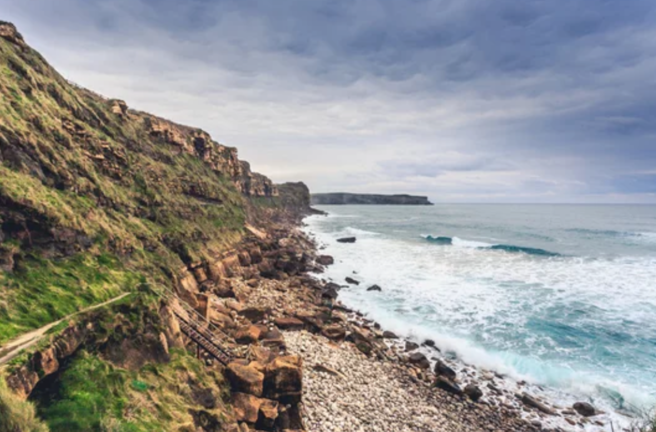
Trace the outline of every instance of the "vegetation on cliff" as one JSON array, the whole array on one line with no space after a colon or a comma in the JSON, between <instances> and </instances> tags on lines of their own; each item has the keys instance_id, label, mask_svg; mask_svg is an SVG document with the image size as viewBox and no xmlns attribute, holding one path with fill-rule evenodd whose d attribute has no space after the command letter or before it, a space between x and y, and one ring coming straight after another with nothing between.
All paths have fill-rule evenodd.
<instances>
[{"instance_id":1,"label":"vegetation on cliff","mask_svg":"<svg viewBox=\"0 0 656 432\"><path fill-rule=\"evenodd\" d=\"M132 271L169 285L175 278L175 270L218 254L241 238L250 197L274 197L278 191L266 177L251 172L248 164L238 159L236 150L217 143L202 130L181 126L148 114L129 110L123 101L111 100L67 82L35 51L28 46L12 24L0 22L0 206L0 343L23 331L59 318L84 305L96 303L133 287L137 278Z\"/></svg>"},{"instance_id":2,"label":"vegetation on cliff","mask_svg":"<svg viewBox=\"0 0 656 432\"><path fill-rule=\"evenodd\" d=\"M283 186L281 195L269 179L251 171L248 163L238 159L236 149L219 144L203 131L129 109L123 101L109 99L71 83L58 74L38 53L29 47L13 25L0 21L0 268L0 346L19 335L126 292L133 293L110 306L66 320L54 328L38 344L12 360L0 374L0 431L78 431L223 430L224 422L235 421L226 402L229 390L220 374L186 352L183 343L172 344L157 296L143 289L148 283L189 288L195 297L206 272L253 227L247 226L286 217L290 208L309 203L305 185ZM223 271L221 265L215 264L214 271Z\"/></svg>"}]
</instances>

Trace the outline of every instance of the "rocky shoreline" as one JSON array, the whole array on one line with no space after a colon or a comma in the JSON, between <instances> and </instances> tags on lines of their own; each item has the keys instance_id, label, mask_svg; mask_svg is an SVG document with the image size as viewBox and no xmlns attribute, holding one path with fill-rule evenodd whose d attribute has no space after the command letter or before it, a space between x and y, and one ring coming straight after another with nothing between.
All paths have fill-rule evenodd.
<instances>
[{"instance_id":1,"label":"rocky shoreline","mask_svg":"<svg viewBox=\"0 0 656 432\"><path fill-rule=\"evenodd\" d=\"M247 367L261 368L262 349L276 352L272 355L293 356L302 367L301 399L297 399L298 426L312 432L361 431L557 431L574 430L601 431L612 430L603 417L586 403L571 409L560 407L527 392L524 383L516 383L498 374L459 364L443 355L432 341L421 344L399 338L359 312L351 310L338 302L340 284L320 279L323 268L335 261L332 257L318 254L318 246L301 230L295 227L278 231L274 240L269 240L269 251L262 253L273 258L273 269L262 278L243 281L232 279L236 299L216 298L212 303L215 322L224 323L232 317L237 341L248 346L247 360L240 361Z\"/></svg>"}]
</instances>

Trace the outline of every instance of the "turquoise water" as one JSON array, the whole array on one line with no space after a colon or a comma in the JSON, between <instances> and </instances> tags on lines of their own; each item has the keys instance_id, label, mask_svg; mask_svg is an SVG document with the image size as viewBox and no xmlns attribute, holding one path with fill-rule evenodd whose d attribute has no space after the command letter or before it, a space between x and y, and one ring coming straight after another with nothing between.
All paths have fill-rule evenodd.
<instances>
[{"instance_id":1,"label":"turquoise water","mask_svg":"<svg viewBox=\"0 0 656 432\"><path fill-rule=\"evenodd\" d=\"M361 280L362 285L341 290L340 298L347 304L369 314L390 329L417 339L429 336L453 356L471 364L494 370L544 386L565 402L585 398L606 409L634 410L656 404L656 206L494 205L441 205L430 207L390 206L320 206L330 215L307 218L308 228L338 261L325 275L341 282L346 275ZM340 244L334 239L349 235L357 236L356 244ZM381 293L366 292L366 287L375 283L384 288Z\"/></svg>"}]
</instances>

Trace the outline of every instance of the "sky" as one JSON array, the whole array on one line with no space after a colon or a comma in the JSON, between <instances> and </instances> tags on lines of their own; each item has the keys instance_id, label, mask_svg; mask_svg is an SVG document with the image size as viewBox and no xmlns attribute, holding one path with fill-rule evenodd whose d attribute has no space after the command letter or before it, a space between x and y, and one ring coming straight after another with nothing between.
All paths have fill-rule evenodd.
<instances>
[{"instance_id":1,"label":"sky","mask_svg":"<svg viewBox=\"0 0 656 432\"><path fill-rule=\"evenodd\" d=\"M204 129L222 144L238 147L240 157L277 182L303 180L315 192L407 193L427 195L436 202L656 203L656 2L650 0L41 0L0 0L0 19L15 22L29 44L41 52L66 78L109 97L124 99L130 107Z\"/></svg>"}]
</instances>

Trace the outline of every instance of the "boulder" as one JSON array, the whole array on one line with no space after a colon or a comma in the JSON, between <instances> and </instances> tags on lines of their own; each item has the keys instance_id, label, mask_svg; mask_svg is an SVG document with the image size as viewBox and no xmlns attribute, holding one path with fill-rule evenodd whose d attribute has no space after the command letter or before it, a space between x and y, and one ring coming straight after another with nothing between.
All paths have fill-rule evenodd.
<instances>
[{"instance_id":1,"label":"boulder","mask_svg":"<svg viewBox=\"0 0 656 432\"><path fill-rule=\"evenodd\" d=\"M265 389L265 394L274 399L287 398L287 400L300 401L302 390L302 361L301 357L293 355L289 355L276 358L266 366Z\"/></svg>"},{"instance_id":2,"label":"boulder","mask_svg":"<svg viewBox=\"0 0 656 432\"><path fill-rule=\"evenodd\" d=\"M398 339L398 336L394 333L390 331L384 331L382 335L384 337L382 338L391 339Z\"/></svg>"},{"instance_id":3,"label":"boulder","mask_svg":"<svg viewBox=\"0 0 656 432\"><path fill-rule=\"evenodd\" d=\"M435 342L433 340L427 339L422 344L422 345L435 348Z\"/></svg>"},{"instance_id":4,"label":"boulder","mask_svg":"<svg viewBox=\"0 0 656 432\"><path fill-rule=\"evenodd\" d=\"M256 326L252 325L250 326L242 327L235 333L234 337L236 342L240 344L251 344L259 340L261 334L261 330Z\"/></svg>"},{"instance_id":5,"label":"boulder","mask_svg":"<svg viewBox=\"0 0 656 432\"><path fill-rule=\"evenodd\" d=\"M251 265L251 259L250 255L247 251L243 251L238 254L238 259L239 263L242 267L246 267Z\"/></svg>"},{"instance_id":6,"label":"boulder","mask_svg":"<svg viewBox=\"0 0 656 432\"><path fill-rule=\"evenodd\" d=\"M337 298L338 296L338 292L335 288L331 287L326 287L322 292L322 298L327 299L333 300Z\"/></svg>"},{"instance_id":7,"label":"boulder","mask_svg":"<svg viewBox=\"0 0 656 432\"><path fill-rule=\"evenodd\" d=\"M222 262L226 272L229 277L234 277L240 275L240 267L239 257L236 253L223 259Z\"/></svg>"},{"instance_id":8,"label":"boulder","mask_svg":"<svg viewBox=\"0 0 656 432\"><path fill-rule=\"evenodd\" d=\"M439 359L435 365L434 371L436 375L440 376L444 376L451 380L455 379L457 374L456 373L453 369L440 360Z\"/></svg>"},{"instance_id":9,"label":"boulder","mask_svg":"<svg viewBox=\"0 0 656 432\"><path fill-rule=\"evenodd\" d=\"M231 362L226 369L226 376L230 383L233 392L238 392L245 393L256 396L262 396L263 392L265 375L255 367L250 365L246 366L236 362Z\"/></svg>"},{"instance_id":10,"label":"boulder","mask_svg":"<svg viewBox=\"0 0 656 432\"><path fill-rule=\"evenodd\" d=\"M342 340L346 337L346 333L345 329L341 326L336 324L332 324L323 328L321 333L329 339L334 340Z\"/></svg>"},{"instance_id":11,"label":"boulder","mask_svg":"<svg viewBox=\"0 0 656 432\"><path fill-rule=\"evenodd\" d=\"M199 291L198 284L192 273L187 272L184 277L180 278L179 282L176 287L176 290L179 297L187 303L193 308L196 309L198 306L196 295Z\"/></svg>"},{"instance_id":12,"label":"boulder","mask_svg":"<svg viewBox=\"0 0 656 432\"><path fill-rule=\"evenodd\" d=\"M237 312L242 316L252 322L257 322L263 320L271 311L270 309L263 306L253 306L245 308Z\"/></svg>"},{"instance_id":13,"label":"boulder","mask_svg":"<svg viewBox=\"0 0 656 432\"><path fill-rule=\"evenodd\" d=\"M265 400L249 394L241 393L233 393L232 400L233 410L236 420L254 424L258 421L260 407Z\"/></svg>"},{"instance_id":14,"label":"boulder","mask_svg":"<svg viewBox=\"0 0 656 432\"><path fill-rule=\"evenodd\" d=\"M258 264L262 262L262 255L261 251L259 247L255 247L250 250L249 253L251 260L251 264Z\"/></svg>"},{"instance_id":15,"label":"boulder","mask_svg":"<svg viewBox=\"0 0 656 432\"><path fill-rule=\"evenodd\" d=\"M417 366L423 369L430 369L430 363L424 354L420 352L414 352L408 357L408 361L412 364Z\"/></svg>"},{"instance_id":16,"label":"boulder","mask_svg":"<svg viewBox=\"0 0 656 432\"><path fill-rule=\"evenodd\" d=\"M584 402L577 402L573 405L573 409L581 415L585 417L589 417L597 415L597 411L594 406L593 407L590 403Z\"/></svg>"},{"instance_id":17,"label":"boulder","mask_svg":"<svg viewBox=\"0 0 656 432\"><path fill-rule=\"evenodd\" d=\"M549 415L556 415L556 412L552 409L544 404L534 397L525 393L521 395L520 400L527 406L537 409L542 412Z\"/></svg>"},{"instance_id":18,"label":"boulder","mask_svg":"<svg viewBox=\"0 0 656 432\"><path fill-rule=\"evenodd\" d=\"M286 330L299 330L303 329L304 325L303 321L296 318L290 317L282 317L274 319L274 323L281 329Z\"/></svg>"},{"instance_id":19,"label":"boulder","mask_svg":"<svg viewBox=\"0 0 656 432\"><path fill-rule=\"evenodd\" d=\"M367 288L367 291L378 291L378 292L382 291L382 288L379 286L375 284Z\"/></svg>"},{"instance_id":20,"label":"boulder","mask_svg":"<svg viewBox=\"0 0 656 432\"><path fill-rule=\"evenodd\" d=\"M219 280L227 278L227 273L223 264L221 261L216 261L208 265L209 276L213 281L218 282Z\"/></svg>"},{"instance_id":21,"label":"boulder","mask_svg":"<svg viewBox=\"0 0 656 432\"><path fill-rule=\"evenodd\" d=\"M273 430L275 423L279 413L279 403L276 401L266 399L260 406L256 426L258 430Z\"/></svg>"},{"instance_id":22,"label":"boulder","mask_svg":"<svg viewBox=\"0 0 656 432\"><path fill-rule=\"evenodd\" d=\"M321 255L316 258L316 262L321 265L326 266L334 264L334 259L332 256L326 255Z\"/></svg>"},{"instance_id":23,"label":"boulder","mask_svg":"<svg viewBox=\"0 0 656 432\"><path fill-rule=\"evenodd\" d=\"M405 351L413 351L419 348L419 345L415 343L410 341L406 341L405 346Z\"/></svg>"},{"instance_id":24,"label":"boulder","mask_svg":"<svg viewBox=\"0 0 656 432\"><path fill-rule=\"evenodd\" d=\"M359 285L360 282L350 277L346 277L345 280L348 283L354 285Z\"/></svg>"},{"instance_id":25,"label":"boulder","mask_svg":"<svg viewBox=\"0 0 656 432\"><path fill-rule=\"evenodd\" d=\"M216 311L212 311L210 317L212 324L216 325L222 329L231 329L235 327L234 320L230 316L220 312Z\"/></svg>"},{"instance_id":26,"label":"boulder","mask_svg":"<svg viewBox=\"0 0 656 432\"><path fill-rule=\"evenodd\" d=\"M324 324L324 321L321 316L313 312L307 311L300 311L295 314L296 318L297 318L307 324L309 329L316 332L321 330Z\"/></svg>"},{"instance_id":27,"label":"boulder","mask_svg":"<svg viewBox=\"0 0 656 432\"><path fill-rule=\"evenodd\" d=\"M464 392L472 401L477 402L483 395L483 393L481 389L477 386L473 384L470 384L465 387Z\"/></svg>"},{"instance_id":28,"label":"boulder","mask_svg":"<svg viewBox=\"0 0 656 432\"><path fill-rule=\"evenodd\" d=\"M337 242L342 243L355 243L356 241L356 237L345 237L343 238L337 239Z\"/></svg>"},{"instance_id":29,"label":"boulder","mask_svg":"<svg viewBox=\"0 0 656 432\"><path fill-rule=\"evenodd\" d=\"M443 376L439 376L436 378L435 385L436 387L455 395L460 395L463 393L461 388L454 382Z\"/></svg>"}]
</instances>

